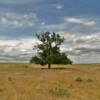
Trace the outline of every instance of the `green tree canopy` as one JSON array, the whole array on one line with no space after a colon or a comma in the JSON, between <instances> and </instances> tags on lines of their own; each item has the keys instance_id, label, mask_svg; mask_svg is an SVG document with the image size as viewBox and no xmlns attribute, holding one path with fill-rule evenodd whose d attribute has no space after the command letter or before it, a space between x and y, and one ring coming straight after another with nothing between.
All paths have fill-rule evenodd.
<instances>
[{"instance_id":1,"label":"green tree canopy","mask_svg":"<svg viewBox=\"0 0 100 100\"><path fill-rule=\"evenodd\" d=\"M46 32L40 34L36 34L36 36L41 43L39 44L35 47L38 51L36 55L32 57L32 58L30 62L33 63L44 65L48 64L48 68L50 69L51 68L51 64L72 64L72 62L67 56L65 53L61 53L60 50L60 46L64 41L65 39L58 34L54 33Z\"/></svg>"}]
</instances>

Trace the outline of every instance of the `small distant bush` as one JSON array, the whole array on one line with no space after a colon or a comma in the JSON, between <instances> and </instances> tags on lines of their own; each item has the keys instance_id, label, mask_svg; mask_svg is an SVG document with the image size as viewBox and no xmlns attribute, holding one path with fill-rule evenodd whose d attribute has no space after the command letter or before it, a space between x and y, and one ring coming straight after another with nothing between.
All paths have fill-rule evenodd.
<instances>
[{"instance_id":1,"label":"small distant bush","mask_svg":"<svg viewBox=\"0 0 100 100\"><path fill-rule=\"evenodd\" d=\"M87 79L87 82L93 82L93 80L91 79Z\"/></svg>"},{"instance_id":2,"label":"small distant bush","mask_svg":"<svg viewBox=\"0 0 100 100\"><path fill-rule=\"evenodd\" d=\"M8 77L8 81L12 81L12 77Z\"/></svg>"},{"instance_id":3,"label":"small distant bush","mask_svg":"<svg viewBox=\"0 0 100 100\"><path fill-rule=\"evenodd\" d=\"M75 79L77 82L82 82L84 80L82 78L78 77Z\"/></svg>"},{"instance_id":4,"label":"small distant bush","mask_svg":"<svg viewBox=\"0 0 100 100\"><path fill-rule=\"evenodd\" d=\"M77 77L75 80L78 82L82 82L84 80L80 77ZM93 80L89 78L84 81L90 82L93 82Z\"/></svg>"},{"instance_id":5,"label":"small distant bush","mask_svg":"<svg viewBox=\"0 0 100 100\"><path fill-rule=\"evenodd\" d=\"M30 66L26 65L25 64L24 68L28 68Z\"/></svg>"},{"instance_id":6,"label":"small distant bush","mask_svg":"<svg viewBox=\"0 0 100 100\"><path fill-rule=\"evenodd\" d=\"M0 88L0 92L3 92L5 90L1 89Z\"/></svg>"},{"instance_id":7,"label":"small distant bush","mask_svg":"<svg viewBox=\"0 0 100 100\"><path fill-rule=\"evenodd\" d=\"M58 85L54 85L51 89L50 87L49 92L52 96L56 96L63 97L67 95L68 95L68 89L66 85L62 84L56 84Z\"/></svg>"}]
</instances>

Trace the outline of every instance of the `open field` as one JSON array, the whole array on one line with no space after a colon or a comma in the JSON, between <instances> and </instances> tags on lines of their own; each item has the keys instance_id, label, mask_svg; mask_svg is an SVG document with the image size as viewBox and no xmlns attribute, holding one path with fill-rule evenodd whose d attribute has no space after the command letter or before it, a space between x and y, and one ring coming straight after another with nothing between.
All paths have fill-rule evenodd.
<instances>
[{"instance_id":1,"label":"open field","mask_svg":"<svg viewBox=\"0 0 100 100\"><path fill-rule=\"evenodd\" d=\"M7 63L5 64L1 63L0 66L0 100L100 100L100 66L99 64L83 65L52 65L53 69L50 70L46 69L47 66L41 68L41 66L40 65L22 64L11 64Z\"/></svg>"}]
</instances>

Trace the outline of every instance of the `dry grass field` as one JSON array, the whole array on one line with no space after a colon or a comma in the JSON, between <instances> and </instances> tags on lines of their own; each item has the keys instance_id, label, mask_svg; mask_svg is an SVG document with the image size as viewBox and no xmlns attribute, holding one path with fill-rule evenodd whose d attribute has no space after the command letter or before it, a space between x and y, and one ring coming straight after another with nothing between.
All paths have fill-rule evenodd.
<instances>
[{"instance_id":1,"label":"dry grass field","mask_svg":"<svg viewBox=\"0 0 100 100\"><path fill-rule=\"evenodd\" d=\"M43 67L39 65L23 64L14 64L4 63L6 64L1 63L0 66L0 100L100 100L100 66L99 64L83 65L52 65L53 69L49 70L45 67L48 67L46 66Z\"/></svg>"}]
</instances>

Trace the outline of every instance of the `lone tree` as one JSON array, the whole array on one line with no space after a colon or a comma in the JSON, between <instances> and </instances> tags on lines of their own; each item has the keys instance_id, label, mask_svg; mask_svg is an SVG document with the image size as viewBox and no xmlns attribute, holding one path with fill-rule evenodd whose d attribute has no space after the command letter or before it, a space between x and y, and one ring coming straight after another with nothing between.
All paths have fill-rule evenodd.
<instances>
[{"instance_id":1,"label":"lone tree","mask_svg":"<svg viewBox=\"0 0 100 100\"><path fill-rule=\"evenodd\" d=\"M32 57L32 60L31 58L30 63L34 63L44 65L48 64L48 69L52 68L51 67L51 64L72 64L72 62L67 56L65 53L61 53L60 50L60 46L64 41L65 39L58 34L54 33L46 32L40 34L36 34L36 36L41 43L36 46L37 51L38 51L36 55Z\"/></svg>"}]
</instances>

